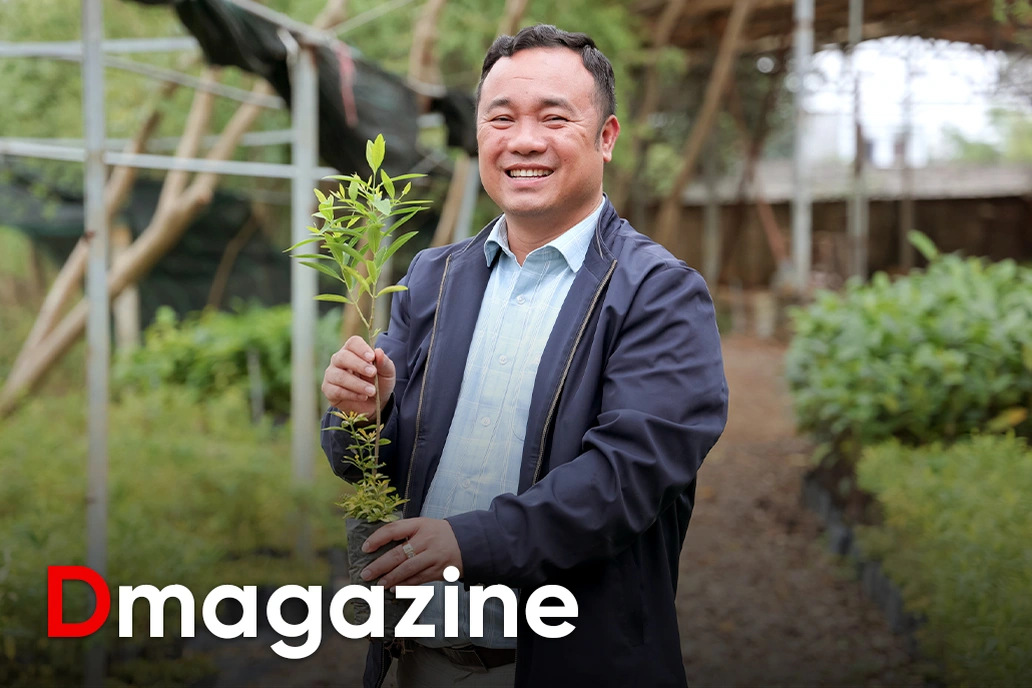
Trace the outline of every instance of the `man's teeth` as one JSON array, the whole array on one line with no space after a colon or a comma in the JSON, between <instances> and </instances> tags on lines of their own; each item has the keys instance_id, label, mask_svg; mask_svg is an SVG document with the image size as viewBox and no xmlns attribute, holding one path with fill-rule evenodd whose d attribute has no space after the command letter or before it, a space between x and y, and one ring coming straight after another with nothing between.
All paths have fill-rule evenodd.
<instances>
[{"instance_id":1,"label":"man's teeth","mask_svg":"<svg viewBox=\"0 0 1032 688\"><path fill-rule=\"evenodd\" d=\"M509 176L514 177L544 177L550 175L552 171L546 170L509 170Z\"/></svg>"}]
</instances>

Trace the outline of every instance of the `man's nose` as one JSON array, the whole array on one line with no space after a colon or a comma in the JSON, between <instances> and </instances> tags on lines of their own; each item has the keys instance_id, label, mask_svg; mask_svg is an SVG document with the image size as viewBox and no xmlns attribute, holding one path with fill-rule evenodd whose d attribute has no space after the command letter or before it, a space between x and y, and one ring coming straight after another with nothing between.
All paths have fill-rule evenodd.
<instances>
[{"instance_id":1,"label":"man's nose","mask_svg":"<svg viewBox=\"0 0 1032 688\"><path fill-rule=\"evenodd\" d=\"M543 152L547 146L540 127L535 122L519 121L511 130L512 134L509 139L509 151L514 154L525 155Z\"/></svg>"}]
</instances>

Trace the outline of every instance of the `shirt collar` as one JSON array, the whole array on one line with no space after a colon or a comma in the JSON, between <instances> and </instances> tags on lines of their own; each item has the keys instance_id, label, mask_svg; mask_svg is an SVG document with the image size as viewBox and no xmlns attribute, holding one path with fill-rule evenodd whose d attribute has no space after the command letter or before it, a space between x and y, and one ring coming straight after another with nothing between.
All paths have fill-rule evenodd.
<instances>
[{"instance_id":1,"label":"shirt collar","mask_svg":"<svg viewBox=\"0 0 1032 688\"><path fill-rule=\"evenodd\" d=\"M573 272L577 272L583 263L595 229L605 203L604 197L592 213L559 236L537 250L550 246L558 250L565 259ZM484 250L489 268L500 250L515 260L515 257L508 244L506 219L504 215L493 226L485 243Z\"/></svg>"}]
</instances>

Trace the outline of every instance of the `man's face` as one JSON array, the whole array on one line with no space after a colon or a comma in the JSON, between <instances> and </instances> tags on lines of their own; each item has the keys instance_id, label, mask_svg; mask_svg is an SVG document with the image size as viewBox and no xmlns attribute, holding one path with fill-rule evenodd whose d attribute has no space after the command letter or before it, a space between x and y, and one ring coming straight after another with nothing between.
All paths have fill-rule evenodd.
<instances>
[{"instance_id":1,"label":"man's face","mask_svg":"<svg viewBox=\"0 0 1032 688\"><path fill-rule=\"evenodd\" d=\"M500 58L483 81L478 109L478 138L480 171L485 190L506 214L522 226L545 231L563 231L590 213L601 198L603 166L610 158L620 127L615 117L610 115L599 136L600 115L594 100L595 86L593 77L584 66L579 53L563 48L535 48L518 52L509 58Z\"/></svg>"}]
</instances>

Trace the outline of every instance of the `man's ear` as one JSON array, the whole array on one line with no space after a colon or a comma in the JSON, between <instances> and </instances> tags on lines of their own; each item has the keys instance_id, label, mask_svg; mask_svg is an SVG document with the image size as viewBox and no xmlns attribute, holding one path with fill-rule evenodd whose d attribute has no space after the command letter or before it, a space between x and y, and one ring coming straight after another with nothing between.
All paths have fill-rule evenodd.
<instances>
[{"instance_id":1,"label":"man's ear","mask_svg":"<svg viewBox=\"0 0 1032 688\"><path fill-rule=\"evenodd\" d=\"M620 125L616 115L610 115L607 119L602 128L600 134L600 148L603 155L604 162L611 162L614 147L620 132Z\"/></svg>"}]
</instances>

